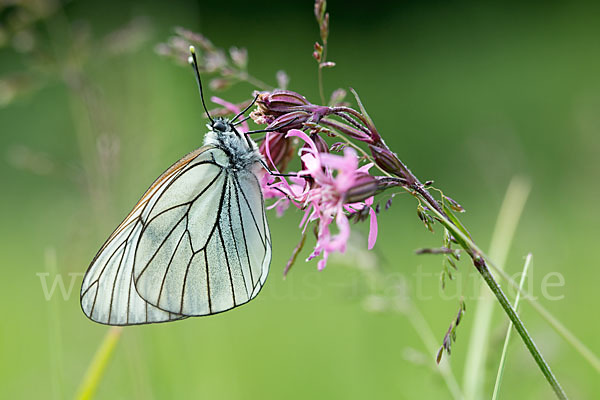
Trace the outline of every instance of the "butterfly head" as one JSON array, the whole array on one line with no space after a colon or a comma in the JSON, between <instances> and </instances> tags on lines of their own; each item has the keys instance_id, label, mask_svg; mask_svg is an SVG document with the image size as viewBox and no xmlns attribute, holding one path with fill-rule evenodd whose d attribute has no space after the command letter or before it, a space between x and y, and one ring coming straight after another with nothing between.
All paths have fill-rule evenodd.
<instances>
[{"instance_id":1,"label":"butterfly head","mask_svg":"<svg viewBox=\"0 0 600 400\"><path fill-rule=\"evenodd\" d=\"M194 47L190 45L190 56L188 60L194 69L203 107L210 122L207 126L209 130L204 139L204 144L216 146L224 151L229 157L229 165L235 169L246 169L251 165L262 161L262 157L255 142L249 136L250 133L256 133L259 131L245 132L240 132L234 127L240 124L246 119L236 122L235 121L247 111L255 102L258 97L245 109L230 119L219 117L212 118L205 104L198 64Z\"/></svg>"},{"instance_id":2,"label":"butterfly head","mask_svg":"<svg viewBox=\"0 0 600 400\"><path fill-rule=\"evenodd\" d=\"M210 125L210 129L216 133L223 133L235 131L232 123L228 119L222 118L215 118L213 122Z\"/></svg>"}]
</instances>

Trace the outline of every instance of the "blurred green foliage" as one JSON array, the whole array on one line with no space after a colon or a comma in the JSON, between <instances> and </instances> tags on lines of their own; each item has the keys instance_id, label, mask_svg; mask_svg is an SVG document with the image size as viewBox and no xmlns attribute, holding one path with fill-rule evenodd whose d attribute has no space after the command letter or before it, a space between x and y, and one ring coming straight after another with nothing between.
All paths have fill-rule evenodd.
<instances>
[{"instance_id":1,"label":"blurred green foliage","mask_svg":"<svg viewBox=\"0 0 600 400\"><path fill-rule=\"evenodd\" d=\"M69 288L70 275L84 272L97 249L154 178L179 157L199 146L205 129L192 72L156 55L153 47L180 25L205 34L217 45L247 47L250 73L274 85L276 70L285 69L291 78L290 87L317 102L316 65L310 54L318 33L310 2L70 2L31 26L39 50L28 52L29 38L14 40L5 33L10 9L1 11L0 79L17 74L28 83L0 107L1 253L0 310L5 317L0 331L0 398L72 397L106 329L87 320L78 307L79 274L67 301L58 291L46 302L38 273L49 273L49 285L59 272ZM534 294L597 354L600 267L595 250L599 236L598 196L600 135L600 6L572 2L483 4L478 2L390 4L330 1L331 29L328 56L338 67L324 71L326 91L351 86L356 89L385 140L423 181L430 179L467 209L463 220L480 246L486 248L503 194L511 177L518 174L531 178L533 189L505 270L517 274L528 251L536 257L532 269ZM99 389L98 398L416 398L447 398L447 389L432 367L436 349L423 349L419 335L401 313L368 313L362 305L369 288L361 273L338 259L319 273L314 263L298 263L285 281L280 277L284 264L300 236L296 227L301 214L293 211L280 219L271 214L274 248L271 276L263 292L252 304L219 316L126 329ZM416 217L414 199L399 195L390 210L382 214L375 254L386 273L403 273L414 300L441 341L463 293L468 307L449 360L460 383L466 353L475 279L467 262L458 263L463 276L439 292L440 258L413 255L414 248L439 245L440 237L429 234ZM543 322L528 305L523 303L522 316L565 389L574 398L591 398L600 391L597 373ZM509 351L501 394L509 398L550 398L551 391L521 343L514 339ZM507 322L497 308L494 318L486 387L490 394ZM105 38L133 21L142 25L130 47L111 47L109 43L125 43L123 37ZM562 300L544 298L540 286L544 275L560 271L566 284L547 290ZM247 99L253 88L241 83L218 95L235 102ZM414 272L432 273L418 282ZM84 91L72 77L85 81Z\"/></svg>"}]
</instances>

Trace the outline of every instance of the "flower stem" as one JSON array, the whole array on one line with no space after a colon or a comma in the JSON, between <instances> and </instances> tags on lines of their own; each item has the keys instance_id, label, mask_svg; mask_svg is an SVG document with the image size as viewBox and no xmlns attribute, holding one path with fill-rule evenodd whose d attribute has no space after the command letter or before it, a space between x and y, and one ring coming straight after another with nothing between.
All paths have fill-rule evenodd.
<instances>
[{"instance_id":1,"label":"flower stem","mask_svg":"<svg viewBox=\"0 0 600 400\"><path fill-rule=\"evenodd\" d=\"M98 385L103 375L107 365L119 340L122 331L122 327L111 327L107 332L90 365L86 373L78 392L76 399L81 400L92 399L96 391Z\"/></svg>"},{"instance_id":2,"label":"flower stem","mask_svg":"<svg viewBox=\"0 0 600 400\"><path fill-rule=\"evenodd\" d=\"M323 81L322 72L323 68L319 65L318 70L318 79L319 93L321 100L322 104L325 104L325 98L323 85Z\"/></svg>"},{"instance_id":3,"label":"flower stem","mask_svg":"<svg viewBox=\"0 0 600 400\"><path fill-rule=\"evenodd\" d=\"M545 361L524 325L507 298L485 264L484 262L478 269L483 278L498 300L502 307L509 317L515 328L520 335L526 346L559 399L567 399L566 394L555 377L546 361Z\"/></svg>"},{"instance_id":4,"label":"flower stem","mask_svg":"<svg viewBox=\"0 0 600 400\"><path fill-rule=\"evenodd\" d=\"M398 175L402 178L406 179L410 186L427 204L440 222L447 228L458 241L471 258L476 268L496 298L515 327L532 356L543 374L552 387L559 400L568 398L547 363L542 356L540 352L523 323L512 307L509 301L490 271L485 260L482 256L478 248L474 246L471 240L449 217L444 211L440 204L436 201L413 173L396 156L402 170ZM382 140L376 145L391 152Z\"/></svg>"},{"instance_id":5,"label":"flower stem","mask_svg":"<svg viewBox=\"0 0 600 400\"><path fill-rule=\"evenodd\" d=\"M499 365L496 379L492 396L492 400L497 400L506 360L506 356L508 351L508 347L510 340L513 326L510 322L507 331ZM526 278L528 269L532 259L532 255L533 254L529 253L526 258L525 264L523 269L519 286L522 289ZM518 292L515 299L514 305L515 309L519 309L518 308L520 297L520 292Z\"/></svg>"},{"instance_id":6,"label":"flower stem","mask_svg":"<svg viewBox=\"0 0 600 400\"><path fill-rule=\"evenodd\" d=\"M578 338L563 324L542 305L538 302L527 292L522 289L520 289L516 282L505 272L501 269L497 268L490 260L489 265L495 271L523 296L546 322L568 343L594 368L596 372L600 373L600 359Z\"/></svg>"},{"instance_id":7,"label":"flower stem","mask_svg":"<svg viewBox=\"0 0 600 400\"><path fill-rule=\"evenodd\" d=\"M485 260L480 254L480 252L470 245L471 240L449 220L447 216L438 212L436 208L432 211L457 239L463 243L463 247L469 254L473 260L477 270L483 278L486 283L515 327L536 363L545 377L552 387L556 395L560 399L567 399L567 396L555 377L546 361L545 361L526 328L521 320L514 310L509 301L490 271Z\"/></svg>"}]
</instances>

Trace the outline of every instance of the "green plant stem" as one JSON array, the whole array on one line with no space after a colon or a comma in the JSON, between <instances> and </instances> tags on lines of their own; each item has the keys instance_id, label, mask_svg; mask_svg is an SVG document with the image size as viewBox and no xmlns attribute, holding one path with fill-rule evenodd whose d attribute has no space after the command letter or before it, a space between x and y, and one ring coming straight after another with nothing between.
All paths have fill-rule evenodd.
<instances>
[{"instance_id":1,"label":"green plant stem","mask_svg":"<svg viewBox=\"0 0 600 400\"><path fill-rule=\"evenodd\" d=\"M395 174L406 181L405 190L426 203L439 222L443 224L452 234L472 259L477 269L515 327L538 366L555 392L558 398L566 398L566 395L527 331L522 322L512 308L510 303L489 271L488 263L504 277L508 277L503 271L498 269L490 258L475 244L455 217L451 219L445 212L442 207L431 195L426 188L399 158L387 146L376 131L371 123L369 129L373 135L374 145L389 152L394 155L399 165L399 169ZM561 335L572 344L596 369L598 365L596 357L573 335L548 312L539 304L529 297L534 306ZM518 287L509 277L512 287Z\"/></svg>"},{"instance_id":2,"label":"green plant stem","mask_svg":"<svg viewBox=\"0 0 600 400\"><path fill-rule=\"evenodd\" d=\"M463 248L467 251L473 260L477 270L480 274L488 286L515 327L536 363L560 400L568 398L535 344L520 318L516 313L495 279L489 270L487 263L469 237L453 224L446 215L441 213L435 207L431 211L438 217L441 223L448 228L455 238L459 239L462 243Z\"/></svg>"},{"instance_id":3,"label":"green plant stem","mask_svg":"<svg viewBox=\"0 0 600 400\"><path fill-rule=\"evenodd\" d=\"M511 277L502 270L497 268L497 267L493 262L489 261L489 265L504 279L524 297L532 306L564 340L572 346L596 371L600 373L600 359L564 325L541 304L528 293L521 289Z\"/></svg>"},{"instance_id":4,"label":"green plant stem","mask_svg":"<svg viewBox=\"0 0 600 400\"><path fill-rule=\"evenodd\" d=\"M492 400L497 400L500 386L502 380L504 368L505 363L512 331L513 323L509 322L501 356L496 379L492 396ZM520 281L519 286L522 289L526 278L528 269L532 259L532 255L533 254L529 253L526 258ZM518 310L518 308L520 297L520 292L518 292L515 299L514 306L515 310Z\"/></svg>"},{"instance_id":5,"label":"green plant stem","mask_svg":"<svg viewBox=\"0 0 600 400\"><path fill-rule=\"evenodd\" d=\"M471 258L476 268L492 292L519 333L523 341L543 374L553 389L558 398L563 399L567 399L566 395L526 329L523 323L515 312L499 285L490 272L483 254L470 238L459 226L460 222L454 217L451 219L444 211L442 207L431 195L419 180L396 155L396 159L401 167L398 172L398 176L406 180L408 184L407 190L411 190L415 192L415 196L423 200L428 206L431 212L436 215L438 221L444 225L452 234ZM388 151L393 154L382 139L374 143L379 147Z\"/></svg>"},{"instance_id":6,"label":"green plant stem","mask_svg":"<svg viewBox=\"0 0 600 400\"><path fill-rule=\"evenodd\" d=\"M542 356L527 330L505 295L496 281L485 264L478 268L482 276L494 294L514 325L516 330L518 331L523 341L546 378L552 387L559 399L567 399L566 394L556 379L549 366Z\"/></svg>"},{"instance_id":7,"label":"green plant stem","mask_svg":"<svg viewBox=\"0 0 600 400\"><path fill-rule=\"evenodd\" d=\"M118 342L122 331L122 327L111 327L107 332L90 365L87 370L77 395L75 399L82 400L92 399L96 391L98 385L103 376L104 372Z\"/></svg>"},{"instance_id":8,"label":"green plant stem","mask_svg":"<svg viewBox=\"0 0 600 400\"><path fill-rule=\"evenodd\" d=\"M549 324L552 328L572 346L582 357L588 361L593 368L600 373L600 359L583 343L565 326L555 317L541 304L533 297L528 293L520 289L517 283L505 272L468 237L459 231L455 234L462 239L467 246L475 251L486 260L488 265L493 269L515 289L520 293Z\"/></svg>"},{"instance_id":9,"label":"green plant stem","mask_svg":"<svg viewBox=\"0 0 600 400\"><path fill-rule=\"evenodd\" d=\"M475 250L480 256L487 260L487 264L493 269L515 289L521 294L548 323L551 327L577 351L596 371L600 372L600 359L583 343L565 326L540 303L528 293L520 289L517 283L505 272L495 264L493 260L482 251L469 237L458 231L456 234L471 248Z\"/></svg>"}]
</instances>

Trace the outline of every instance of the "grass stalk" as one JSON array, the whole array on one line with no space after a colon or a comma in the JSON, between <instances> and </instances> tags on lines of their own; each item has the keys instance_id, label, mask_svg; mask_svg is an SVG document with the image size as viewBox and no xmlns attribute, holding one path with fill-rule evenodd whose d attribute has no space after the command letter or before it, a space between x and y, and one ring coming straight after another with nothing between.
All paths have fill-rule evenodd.
<instances>
[{"instance_id":1,"label":"grass stalk","mask_svg":"<svg viewBox=\"0 0 600 400\"><path fill-rule=\"evenodd\" d=\"M492 400L497 400L500 386L502 380L505 363L513 326L512 322L509 322L499 365L496 379L492 396ZM528 269L531 263L532 258L532 254L530 252L526 258L520 281L519 288L522 289L526 278ZM520 299L520 293L518 291L514 303L514 307L517 311Z\"/></svg>"},{"instance_id":2,"label":"grass stalk","mask_svg":"<svg viewBox=\"0 0 600 400\"><path fill-rule=\"evenodd\" d=\"M122 331L122 327L111 327L107 332L90 365L87 370L75 399L82 400L92 399L94 396L99 383L103 376L107 365L115 349L120 337Z\"/></svg>"},{"instance_id":3,"label":"grass stalk","mask_svg":"<svg viewBox=\"0 0 600 400\"><path fill-rule=\"evenodd\" d=\"M563 324L530 294L519 288L517 284L507 273L502 270L497 268L493 262L489 262L490 267L497 271L500 276L508 282L510 286L517 290L525 300L527 300L543 319L570 345L600 374L600 359Z\"/></svg>"}]
</instances>

